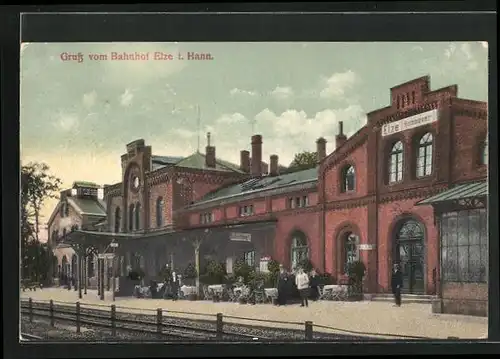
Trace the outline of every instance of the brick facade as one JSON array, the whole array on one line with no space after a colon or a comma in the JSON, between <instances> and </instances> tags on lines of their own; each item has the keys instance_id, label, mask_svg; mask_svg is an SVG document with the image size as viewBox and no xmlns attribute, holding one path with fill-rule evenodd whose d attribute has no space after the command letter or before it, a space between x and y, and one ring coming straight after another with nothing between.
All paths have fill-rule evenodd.
<instances>
[{"instance_id":1,"label":"brick facade","mask_svg":"<svg viewBox=\"0 0 500 359\"><path fill-rule=\"evenodd\" d=\"M256 161L248 162L248 151L242 152L241 168L251 174L181 167L172 165L151 171L151 150L141 139L127 146L127 154L122 156L123 183L107 187L108 218L112 218L117 205L122 207L122 228L126 229L127 207L130 203L141 203L141 216L145 230L154 229L156 225L157 198L164 198L163 224L184 229L218 226L234 223L271 219L276 221L273 253L268 253L286 266L290 265L291 238L294 233L301 232L307 239L310 261L321 271L327 271L337 278L344 273L344 240L349 232L358 237L359 257L367 266L366 290L373 292L386 292L390 290L390 272L396 251L395 234L407 219L416 220L423 229L424 264L423 269L424 293L434 294L439 284L439 243L432 206L414 206L417 202L446 189L453 183L486 178L487 170L480 160L487 131L487 107L485 103L457 98L458 89L455 85L431 91L429 77L422 77L390 89L390 106L367 113L368 123L347 140L340 129L337 138L337 148L330 154L323 153L324 139L319 140L319 161L316 187L302 190L292 186L278 194L242 195L236 200L224 199L213 201L202 207L188 207L208 193L232 183L243 182L261 170ZM417 177L419 142L426 132L432 135L432 171L424 177ZM402 144L402 179L396 183L390 183L388 174L391 147L400 140ZM437 120L397 130L396 125L412 116L431 113L437 113ZM345 169L351 165L356 173L353 191L342 191ZM251 140L253 158L261 160L262 136L254 135ZM307 204L302 208L290 208L288 199L307 196ZM240 206L253 206L253 215L240 217ZM139 176L141 185L138 191L132 190L131 183L133 176ZM211 223L200 223L200 215L211 213ZM388 130L387 124L392 124L393 128Z\"/></svg>"}]
</instances>

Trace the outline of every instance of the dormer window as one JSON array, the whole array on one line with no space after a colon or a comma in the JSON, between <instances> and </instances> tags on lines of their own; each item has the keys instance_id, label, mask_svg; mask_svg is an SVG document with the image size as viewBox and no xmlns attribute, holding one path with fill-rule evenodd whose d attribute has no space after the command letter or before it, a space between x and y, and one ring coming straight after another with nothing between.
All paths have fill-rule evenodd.
<instances>
[{"instance_id":1,"label":"dormer window","mask_svg":"<svg viewBox=\"0 0 500 359\"><path fill-rule=\"evenodd\" d=\"M389 162L389 183L395 183L401 181L403 178L403 155L404 153L403 148L403 144L400 140L392 146L390 153Z\"/></svg>"},{"instance_id":2,"label":"dormer window","mask_svg":"<svg viewBox=\"0 0 500 359\"><path fill-rule=\"evenodd\" d=\"M347 192L354 191L355 189L355 171L353 166L349 165L342 170L342 184L341 191L343 192Z\"/></svg>"},{"instance_id":3,"label":"dormer window","mask_svg":"<svg viewBox=\"0 0 500 359\"><path fill-rule=\"evenodd\" d=\"M433 137L431 133L425 133L421 138L419 142L417 164L416 168L417 172L417 177L425 177L431 175L432 171L433 144Z\"/></svg>"}]
</instances>

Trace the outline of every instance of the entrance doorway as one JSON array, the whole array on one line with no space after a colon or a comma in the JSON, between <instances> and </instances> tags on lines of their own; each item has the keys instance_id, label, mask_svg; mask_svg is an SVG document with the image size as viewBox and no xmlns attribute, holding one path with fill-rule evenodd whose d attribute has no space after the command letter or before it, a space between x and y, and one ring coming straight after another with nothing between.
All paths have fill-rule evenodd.
<instances>
[{"instance_id":1,"label":"entrance doorway","mask_svg":"<svg viewBox=\"0 0 500 359\"><path fill-rule=\"evenodd\" d=\"M395 237L394 256L395 263L399 263L403 276L403 287L402 292L409 294L425 294L424 262L425 258L424 249L424 228L420 223L412 219L401 222Z\"/></svg>"}]
</instances>

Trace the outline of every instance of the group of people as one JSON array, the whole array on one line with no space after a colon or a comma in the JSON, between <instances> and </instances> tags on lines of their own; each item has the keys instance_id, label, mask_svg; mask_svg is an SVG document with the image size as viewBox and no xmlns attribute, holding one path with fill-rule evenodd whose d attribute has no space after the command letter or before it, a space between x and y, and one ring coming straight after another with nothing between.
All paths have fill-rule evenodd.
<instances>
[{"instance_id":1,"label":"group of people","mask_svg":"<svg viewBox=\"0 0 500 359\"><path fill-rule=\"evenodd\" d=\"M286 305L289 297L295 288L298 290L301 301L301 307L308 307L308 299L317 300L319 296L319 292L318 288L319 284L319 278L315 270L313 269L308 273L305 272L303 268L298 268L295 273L290 273L286 271L284 267L280 264L280 269L277 286L278 292L277 305L279 306Z\"/></svg>"}]
</instances>

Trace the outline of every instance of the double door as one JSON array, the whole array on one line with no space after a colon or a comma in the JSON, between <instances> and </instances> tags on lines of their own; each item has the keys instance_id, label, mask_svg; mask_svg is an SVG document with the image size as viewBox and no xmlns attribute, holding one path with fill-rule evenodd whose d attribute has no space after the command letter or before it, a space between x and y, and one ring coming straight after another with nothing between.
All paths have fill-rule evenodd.
<instances>
[{"instance_id":1,"label":"double door","mask_svg":"<svg viewBox=\"0 0 500 359\"><path fill-rule=\"evenodd\" d=\"M398 241L399 253L399 260L400 266L403 276L403 288L401 292L411 294L424 294L425 290L424 271L424 254L422 240L410 240Z\"/></svg>"}]
</instances>

